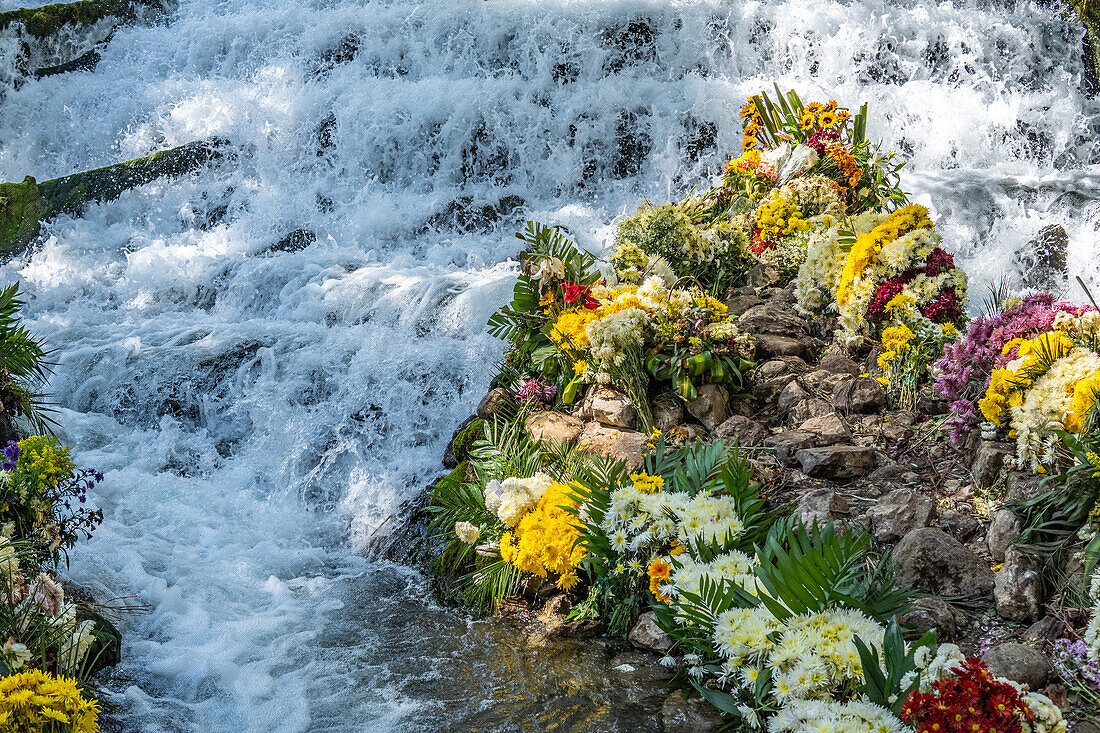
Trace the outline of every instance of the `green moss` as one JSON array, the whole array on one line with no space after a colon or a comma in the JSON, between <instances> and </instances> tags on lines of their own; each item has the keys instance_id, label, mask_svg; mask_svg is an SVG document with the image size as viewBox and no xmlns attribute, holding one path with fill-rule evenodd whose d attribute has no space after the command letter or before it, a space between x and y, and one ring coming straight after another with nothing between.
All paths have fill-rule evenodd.
<instances>
[{"instance_id":1,"label":"green moss","mask_svg":"<svg viewBox=\"0 0 1100 733\"><path fill-rule=\"evenodd\" d=\"M47 210L35 179L29 176L21 183L0 183L0 256L8 256L19 252L29 244L38 233L41 220L46 216Z\"/></svg>"},{"instance_id":2,"label":"green moss","mask_svg":"<svg viewBox=\"0 0 1100 733\"><path fill-rule=\"evenodd\" d=\"M115 17L126 20L136 18L136 8L141 5L160 6L160 3L152 0L81 0L77 2L52 4L35 8L13 10L0 13L0 31L12 24L19 23L23 24L28 34L39 39L45 38L53 35L66 25L91 25L107 17Z\"/></svg>"},{"instance_id":3,"label":"green moss","mask_svg":"<svg viewBox=\"0 0 1100 733\"><path fill-rule=\"evenodd\" d=\"M1070 0L1087 31L1092 53L1092 58L1088 60L1092 65L1095 74L1100 77L1100 0Z\"/></svg>"},{"instance_id":4,"label":"green moss","mask_svg":"<svg viewBox=\"0 0 1100 733\"><path fill-rule=\"evenodd\" d=\"M475 441L485 439L485 434L486 420L478 418L474 420L457 434L453 440L451 446L451 450L457 461L461 463L468 461L471 457L469 451Z\"/></svg>"}]
</instances>

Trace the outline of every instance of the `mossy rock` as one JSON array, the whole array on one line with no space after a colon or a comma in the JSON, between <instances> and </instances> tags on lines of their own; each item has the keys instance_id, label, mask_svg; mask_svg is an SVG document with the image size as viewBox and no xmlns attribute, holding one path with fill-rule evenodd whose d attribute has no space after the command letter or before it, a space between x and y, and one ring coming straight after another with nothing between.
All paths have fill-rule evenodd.
<instances>
[{"instance_id":1,"label":"mossy rock","mask_svg":"<svg viewBox=\"0 0 1100 733\"><path fill-rule=\"evenodd\" d=\"M33 177L27 176L22 183L0 183L0 255L5 256L17 253L27 246L38 233L41 219L45 217L47 210L37 183Z\"/></svg>"},{"instance_id":2,"label":"mossy rock","mask_svg":"<svg viewBox=\"0 0 1100 733\"><path fill-rule=\"evenodd\" d=\"M1091 58L1086 58L1086 63L1091 67L1090 71L1095 82L1100 76L1100 0L1072 0L1071 3L1085 27L1087 32L1087 41L1086 45L1091 53Z\"/></svg>"},{"instance_id":3,"label":"mossy rock","mask_svg":"<svg viewBox=\"0 0 1100 733\"><path fill-rule=\"evenodd\" d=\"M460 463L470 460L470 450L475 442L485 438L486 421L480 418L476 418L459 431L457 435L452 439L451 446L452 451Z\"/></svg>"},{"instance_id":4,"label":"mossy rock","mask_svg":"<svg viewBox=\"0 0 1100 733\"><path fill-rule=\"evenodd\" d=\"M0 30L16 23L22 23L28 34L38 39L46 38L55 34L63 27L70 25L90 26L110 16L129 21L136 17L136 10L138 6L162 7L156 0L80 0L77 2L52 4L39 7L18 9L0 13Z\"/></svg>"}]
</instances>

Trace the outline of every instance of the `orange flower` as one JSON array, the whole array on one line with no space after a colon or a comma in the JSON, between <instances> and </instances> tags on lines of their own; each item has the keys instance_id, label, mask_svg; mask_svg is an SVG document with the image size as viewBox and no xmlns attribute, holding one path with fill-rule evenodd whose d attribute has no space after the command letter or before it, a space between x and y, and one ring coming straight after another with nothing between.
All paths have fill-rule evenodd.
<instances>
[{"instance_id":1,"label":"orange flower","mask_svg":"<svg viewBox=\"0 0 1100 733\"><path fill-rule=\"evenodd\" d=\"M670 578L671 572L671 566L669 562L658 558L651 562L648 569L649 581L649 590L657 599L669 605L671 598L661 591L661 585Z\"/></svg>"}]
</instances>

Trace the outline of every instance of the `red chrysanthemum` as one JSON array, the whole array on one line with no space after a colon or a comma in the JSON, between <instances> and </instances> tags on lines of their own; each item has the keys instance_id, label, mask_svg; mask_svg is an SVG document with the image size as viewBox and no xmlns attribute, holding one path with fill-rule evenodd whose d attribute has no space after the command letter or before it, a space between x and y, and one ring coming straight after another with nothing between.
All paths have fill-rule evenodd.
<instances>
[{"instance_id":1,"label":"red chrysanthemum","mask_svg":"<svg viewBox=\"0 0 1100 733\"><path fill-rule=\"evenodd\" d=\"M994 730L998 733L1022 733L1022 722L1032 720L1034 716L1015 688L994 678L979 658L969 658L957 669L954 677L943 677L932 684L933 691L928 693L914 692L907 699L900 714L902 720L915 726L918 733L985 733Z\"/></svg>"}]
</instances>

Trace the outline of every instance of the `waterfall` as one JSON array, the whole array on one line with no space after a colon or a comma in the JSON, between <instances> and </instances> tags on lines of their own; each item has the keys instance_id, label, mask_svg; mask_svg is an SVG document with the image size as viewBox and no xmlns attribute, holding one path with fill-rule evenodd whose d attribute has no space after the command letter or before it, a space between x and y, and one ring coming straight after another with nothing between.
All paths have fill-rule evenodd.
<instances>
[{"instance_id":1,"label":"waterfall","mask_svg":"<svg viewBox=\"0 0 1100 733\"><path fill-rule=\"evenodd\" d=\"M584 247L605 248L614 220L644 198L667 201L708 180L740 145L738 110L748 95L777 83L808 98L870 104L870 134L911 161L902 174L906 190L931 208L948 247L971 275L976 300L982 284L1022 278L1013 256L1044 225L1059 224L1069 233L1069 270L1100 287L1100 103L1081 94L1083 30L1061 11L1027 1L590 0L182 0L166 17L116 29L94 71L20 80L21 39L14 28L0 32L0 180L45 179L217 135L240 151L233 161L178 180L152 183L47 225L31 254L4 265L1 280L23 282L30 328L58 350L50 388L77 459L108 474L96 499L107 517L94 539L74 551L69 576L101 598L146 604L150 613L123 618L124 660L106 684L124 731L543 730L537 720L508 716L522 702L577 717L560 697L580 694L592 718L574 717L580 730L645 730L654 723L606 690L571 688L570 675L607 676L581 649L567 664L530 651L494 626L433 605L425 578L410 567L374 559L368 548L401 523L401 507L438 474L446 439L482 396L502 346L484 334L485 319L511 294L518 217L505 202L525 201L525 216L567 226ZM97 27L33 52L50 64L105 36Z\"/></svg>"}]
</instances>

